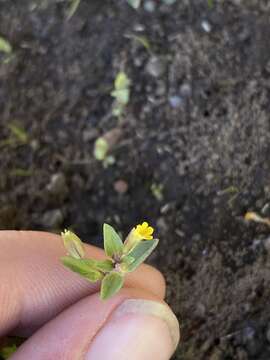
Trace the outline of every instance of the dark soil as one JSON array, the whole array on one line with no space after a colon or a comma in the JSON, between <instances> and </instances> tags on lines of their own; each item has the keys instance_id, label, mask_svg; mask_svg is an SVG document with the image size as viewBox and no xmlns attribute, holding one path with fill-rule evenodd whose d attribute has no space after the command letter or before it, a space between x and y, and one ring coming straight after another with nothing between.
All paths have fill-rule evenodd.
<instances>
[{"instance_id":1,"label":"dark soil","mask_svg":"<svg viewBox=\"0 0 270 360\"><path fill-rule=\"evenodd\" d=\"M270 46L270 6L268 0L217 0L211 9L206 0L178 0L173 6L164 6L158 0L155 12L148 12L142 7L137 13L122 1L83 0L74 16L66 21L67 0L0 0L0 35L10 40L15 54L8 62L0 62L0 229L41 229L55 232L66 227L72 228L86 241L100 245L102 222L108 222L124 233L141 220L147 220L156 227L160 245L150 261L166 275L168 286L167 300L181 320L182 342L174 358L187 360L250 359L265 360L270 358L270 265L270 227L244 221L244 213L251 210L269 217L270 189ZM121 123L111 115L112 101L110 94L116 74L122 68L132 80L131 100ZM112 153L117 161L106 169L92 156L95 139L113 129L119 129L122 135ZM2 142L13 136L8 126L12 123L22 126L29 136L25 144ZM131 34L146 37L151 45L151 54L137 41L126 36ZM157 195L152 189L161 185ZM125 181L119 189L118 179Z\"/></svg>"}]
</instances>

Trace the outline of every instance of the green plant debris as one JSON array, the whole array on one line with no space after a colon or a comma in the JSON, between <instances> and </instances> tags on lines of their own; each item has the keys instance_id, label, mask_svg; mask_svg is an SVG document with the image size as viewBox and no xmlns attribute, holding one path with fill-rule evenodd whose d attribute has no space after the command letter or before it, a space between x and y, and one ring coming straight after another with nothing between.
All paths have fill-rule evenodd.
<instances>
[{"instance_id":1,"label":"green plant debris","mask_svg":"<svg viewBox=\"0 0 270 360\"><path fill-rule=\"evenodd\" d=\"M31 177L33 175L33 171L29 169L15 168L13 169L9 172L9 174L10 176L15 177Z\"/></svg>"},{"instance_id":2,"label":"green plant debris","mask_svg":"<svg viewBox=\"0 0 270 360\"><path fill-rule=\"evenodd\" d=\"M61 234L65 248L67 252L67 256L61 258L62 264L70 270L78 274L88 281L93 282L101 281L101 285L100 298L105 301L113 296L123 287L125 275L133 271L146 260L147 257L151 254L158 244L159 240L153 238L153 234L154 230L147 222L143 222L132 229L123 243L120 235L116 232L112 226L104 224L103 228L104 248L107 258L102 260L84 258L85 254L82 241L75 234L70 231L65 231Z\"/></svg>"},{"instance_id":3,"label":"green plant debris","mask_svg":"<svg viewBox=\"0 0 270 360\"><path fill-rule=\"evenodd\" d=\"M208 7L211 9L214 7L214 0L207 0Z\"/></svg>"},{"instance_id":4,"label":"green plant debris","mask_svg":"<svg viewBox=\"0 0 270 360\"><path fill-rule=\"evenodd\" d=\"M228 201L228 205L231 206L232 206L235 200L236 200L240 193L240 189L237 187L232 185L224 189L217 192L218 197L219 196L223 196L228 194L231 195Z\"/></svg>"},{"instance_id":5,"label":"green plant debris","mask_svg":"<svg viewBox=\"0 0 270 360\"><path fill-rule=\"evenodd\" d=\"M149 40L148 41L147 37L143 36L139 36L134 34L129 34L125 36L128 38L134 40L141 45L151 54L152 54L151 46Z\"/></svg>"},{"instance_id":6,"label":"green plant debris","mask_svg":"<svg viewBox=\"0 0 270 360\"><path fill-rule=\"evenodd\" d=\"M0 36L0 52L2 52L6 54L11 54L12 52L12 47L10 43L4 38Z\"/></svg>"},{"instance_id":7,"label":"green plant debris","mask_svg":"<svg viewBox=\"0 0 270 360\"><path fill-rule=\"evenodd\" d=\"M14 336L9 336L7 337L1 338L0 351L0 359L4 359L4 360L8 359L15 353L18 348L25 340L25 338L18 337Z\"/></svg>"},{"instance_id":8,"label":"green plant debris","mask_svg":"<svg viewBox=\"0 0 270 360\"><path fill-rule=\"evenodd\" d=\"M239 189L235 186L231 185L233 186L230 186L222 190L218 191L218 193L216 193L220 196L227 194L234 194L239 192Z\"/></svg>"},{"instance_id":9,"label":"green plant debris","mask_svg":"<svg viewBox=\"0 0 270 360\"><path fill-rule=\"evenodd\" d=\"M7 126L10 131L10 136L0 141L0 148L3 147L7 146L14 147L27 144L29 142L29 138L27 133L26 132L22 127L15 124L9 124Z\"/></svg>"},{"instance_id":10,"label":"green plant debris","mask_svg":"<svg viewBox=\"0 0 270 360\"><path fill-rule=\"evenodd\" d=\"M24 129L20 126L15 124L9 124L8 127L12 134L14 138L16 138L17 141L23 144L26 144L28 141L28 135Z\"/></svg>"},{"instance_id":11,"label":"green plant debris","mask_svg":"<svg viewBox=\"0 0 270 360\"><path fill-rule=\"evenodd\" d=\"M151 191L153 195L158 201L162 201L164 196L163 197L163 192L164 188L163 184L159 184L153 183L151 186Z\"/></svg>"},{"instance_id":12,"label":"green plant debris","mask_svg":"<svg viewBox=\"0 0 270 360\"><path fill-rule=\"evenodd\" d=\"M117 75L114 82L114 89L111 93L111 95L115 100L115 101L112 112L114 116L119 117L121 117L123 114L126 106L129 102L130 98L130 87L131 83L128 77L125 72L121 71L117 74Z\"/></svg>"},{"instance_id":13,"label":"green plant debris","mask_svg":"<svg viewBox=\"0 0 270 360\"><path fill-rule=\"evenodd\" d=\"M66 15L67 20L70 20L74 15L78 9L78 8L80 4L81 0L69 0L70 3L67 11L67 17Z\"/></svg>"},{"instance_id":14,"label":"green plant debris","mask_svg":"<svg viewBox=\"0 0 270 360\"><path fill-rule=\"evenodd\" d=\"M1 349L0 350L0 355L3 359L7 359L11 357L16 351L17 350L17 346L14 344L12 345L6 346Z\"/></svg>"}]
</instances>

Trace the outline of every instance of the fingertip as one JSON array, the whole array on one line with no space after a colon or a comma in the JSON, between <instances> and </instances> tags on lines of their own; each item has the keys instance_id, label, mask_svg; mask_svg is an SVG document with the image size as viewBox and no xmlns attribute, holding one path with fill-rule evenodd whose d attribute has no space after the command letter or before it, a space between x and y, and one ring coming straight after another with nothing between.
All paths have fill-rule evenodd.
<instances>
[{"instance_id":1,"label":"fingertip","mask_svg":"<svg viewBox=\"0 0 270 360\"><path fill-rule=\"evenodd\" d=\"M175 316L167 305L152 294L140 289L122 289L117 295L105 302L100 300L98 294L94 294L85 298L64 311L34 334L31 338L22 345L14 356L13 360L27 359L28 358L37 360L52 359L70 359L74 360L85 359L89 360L98 359L122 360L126 359L133 360L146 359L165 360L169 359L178 343L179 339L179 325Z\"/></svg>"}]
</instances>

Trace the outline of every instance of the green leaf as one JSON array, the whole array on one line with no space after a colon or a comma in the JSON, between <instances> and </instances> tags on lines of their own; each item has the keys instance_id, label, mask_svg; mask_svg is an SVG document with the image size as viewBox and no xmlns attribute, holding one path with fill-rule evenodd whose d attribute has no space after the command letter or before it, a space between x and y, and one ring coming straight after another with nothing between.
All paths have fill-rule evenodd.
<instances>
[{"instance_id":1,"label":"green leaf","mask_svg":"<svg viewBox=\"0 0 270 360\"><path fill-rule=\"evenodd\" d=\"M80 261L87 265L96 269L104 273L112 271L114 267L113 261L108 259L106 260L101 260L87 259L83 259Z\"/></svg>"},{"instance_id":2,"label":"green leaf","mask_svg":"<svg viewBox=\"0 0 270 360\"><path fill-rule=\"evenodd\" d=\"M12 51L12 47L11 45L7 40L0 36L0 51L6 53L6 54L10 54Z\"/></svg>"},{"instance_id":3,"label":"green leaf","mask_svg":"<svg viewBox=\"0 0 270 360\"><path fill-rule=\"evenodd\" d=\"M129 255L127 255L123 257L121 262L123 262L128 265L132 264L135 260L135 258Z\"/></svg>"},{"instance_id":4,"label":"green leaf","mask_svg":"<svg viewBox=\"0 0 270 360\"><path fill-rule=\"evenodd\" d=\"M105 276L93 266L90 265L90 263L86 264L83 260L79 259L75 259L70 256L66 256L68 257L62 257L61 260L64 265L65 266L74 272L78 273L89 281L91 282L95 282L102 279Z\"/></svg>"},{"instance_id":5,"label":"green leaf","mask_svg":"<svg viewBox=\"0 0 270 360\"><path fill-rule=\"evenodd\" d=\"M28 135L25 130L21 127L15 124L9 124L8 127L12 133L17 139L20 142L24 144L26 144L28 141Z\"/></svg>"},{"instance_id":6,"label":"green leaf","mask_svg":"<svg viewBox=\"0 0 270 360\"><path fill-rule=\"evenodd\" d=\"M130 85L130 81L126 74L122 71L118 73L115 79L115 90L119 90L128 89Z\"/></svg>"},{"instance_id":7,"label":"green leaf","mask_svg":"<svg viewBox=\"0 0 270 360\"><path fill-rule=\"evenodd\" d=\"M107 141L103 137L99 137L96 141L94 147L94 156L97 160L102 161L105 159L109 150L109 145Z\"/></svg>"},{"instance_id":8,"label":"green leaf","mask_svg":"<svg viewBox=\"0 0 270 360\"><path fill-rule=\"evenodd\" d=\"M151 254L158 244L159 240L158 239L155 239L151 240L142 241L127 255L130 257L134 258L134 261L130 264L129 264L127 268L127 272L131 272L135 270L138 266L144 262L147 257ZM124 256L123 261L125 261L125 257Z\"/></svg>"},{"instance_id":9,"label":"green leaf","mask_svg":"<svg viewBox=\"0 0 270 360\"><path fill-rule=\"evenodd\" d=\"M106 275L102 281L101 286L101 291L100 296L102 300L106 300L113 296L114 295L122 288L124 281L124 277L120 273L114 272L109 273L111 274Z\"/></svg>"},{"instance_id":10,"label":"green leaf","mask_svg":"<svg viewBox=\"0 0 270 360\"><path fill-rule=\"evenodd\" d=\"M104 224L103 226L104 246L105 252L107 256L111 257L115 256L119 256L123 253L122 252L124 246L122 241L120 237L116 232L113 227L107 224Z\"/></svg>"},{"instance_id":11,"label":"green leaf","mask_svg":"<svg viewBox=\"0 0 270 360\"><path fill-rule=\"evenodd\" d=\"M79 237L71 231L65 230L65 231L61 233L62 238L64 243L64 245L67 251L70 256L76 259L80 259L84 257L85 252L84 251L83 244Z\"/></svg>"},{"instance_id":12,"label":"green leaf","mask_svg":"<svg viewBox=\"0 0 270 360\"><path fill-rule=\"evenodd\" d=\"M113 96L117 101L118 102L123 105L127 105L129 101L130 97L130 90L128 88L124 88L124 89L115 90L111 92L111 96Z\"/></svg>"}]
</instances>

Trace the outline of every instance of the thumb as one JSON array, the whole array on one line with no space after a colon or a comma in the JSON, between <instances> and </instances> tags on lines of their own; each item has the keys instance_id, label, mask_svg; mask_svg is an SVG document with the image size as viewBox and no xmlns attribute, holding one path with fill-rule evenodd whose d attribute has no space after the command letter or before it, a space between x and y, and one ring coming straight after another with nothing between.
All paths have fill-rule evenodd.
<instances>
[{"instance_id":1,"label":"thumb","mask_svg":"<svg viewBox=\"0 0 270 360\"><path fill-rule=\"evenodd\" d=\"M62 359L67 360L147 360L151 359L160 360L168 360L174 352L179 340L179 325L175 316L167 305L151 294L141 290L131 288L122 290L113 298L105 302L100 301L98 294L94 294L81 300L64 311L55 318L46 324L24 343L13 356L11 360L23 360L27 359L44 360Z\"/></svg>"}]
</instances>

